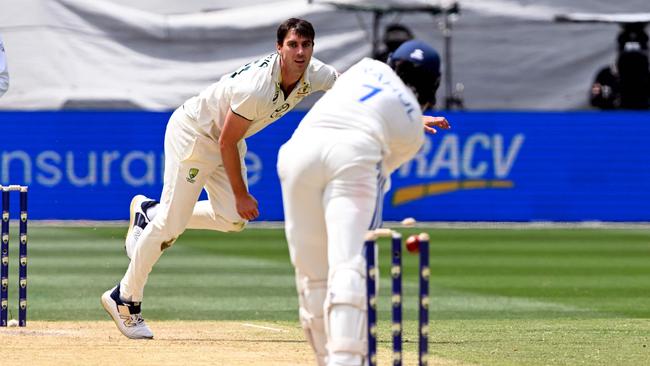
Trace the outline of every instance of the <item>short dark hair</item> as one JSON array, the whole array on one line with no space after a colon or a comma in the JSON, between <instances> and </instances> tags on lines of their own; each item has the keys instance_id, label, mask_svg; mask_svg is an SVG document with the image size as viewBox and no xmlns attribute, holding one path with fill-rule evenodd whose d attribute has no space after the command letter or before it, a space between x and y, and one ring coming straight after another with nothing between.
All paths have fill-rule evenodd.
<instances>
[{"instance_id":1,"label":"short dark hair","mask_svg":"<svg viewBox=\"0 0 650 366\"><path fill-rule=\"evenodd\" d=\"M289 31L294 30L296 34L309 39L313 41L315 37L315 32L313 27L311 23L305 20L296 18L289 18L280 25L277 30L277 44L282 45Z\"/></svg>"}]
</instances>

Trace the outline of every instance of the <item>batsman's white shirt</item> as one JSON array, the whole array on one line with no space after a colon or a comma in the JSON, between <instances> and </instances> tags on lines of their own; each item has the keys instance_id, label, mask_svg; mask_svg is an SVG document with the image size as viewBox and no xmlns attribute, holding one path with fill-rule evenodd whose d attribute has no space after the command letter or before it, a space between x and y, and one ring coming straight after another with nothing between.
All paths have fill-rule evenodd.
<instances>
[{"instance_id":1,"label":"batsman's white shirt","mask_svg":"<svg viewBox=\"0 0 650 366\"><path fill-rule=\"evenodd\" d=\"M376 141L381 148L385 175L387 176L405 162L412 158L424 142L421 109L414 94L385 63L366 58L356 64L343 74L333 89L319 100L306 116L296 131L295 135L314 128L325 128L343 130L359 131Z\"/></svg>"},{"instance_id":2,"label":"batsman's white shirt","mask_svg":"<svg viewBox=\"0 0 650 366\"><path fill-rule=\"evenodd\" d=\"M340 76L334 87L319 100L305 117L291 138L280 150L278 158L278 174L281 180L285 218L285 227L291 260L296 269L296 281L299 298L301 323L321 365L327 365L361 364L367 349L365 341L366 318L365 305L365 260L362 254L365 233L369 228L379 225L385 179L391 172L415 155L423 143L424 137L421 109L414 94L386 64L370 59L363 59Z\"/></svg>"},{"instance_id":3,"label":"batsman's white shirt","mask_svg":"<svg viewBox=\"0 0 650 366\"><path fill-rule=\"evenodd\" d=\"M0 38L0 97L8 90L9 84L9 77L7 65L6 60L5 50L2 38Z\"/></svg>"},{"instance_id":4,"label":"batsman's white shirt","mask_svg":"<svg viewBox=\"0 0 650 366\"><path fill-rule=\"evenodd\" d=\"M174 112L169 121L165 135L165 162L163 191L160 198L161 208L136 242L129 267L121 282L121 296L128 301L141 301L148 275L166 247L170 246L186 228L225 231L240 231L246 223L237 213L235 199L222 162L218 141L228 109L251 121L245 137L252 135L278 119L313 91L329 89L335 82L337 75L335 69L313 58L298 84L286 98L280 88L281 76L279 55L275 53L246 65L231 74L226 75L195 97L191 98ZM243 138L238 145L241 160L242 176L246 182L246 168L243 160L246 153L246 145ZM208 194L208 200L196 202L204 187Z\"/></svg>"}]
</instances>

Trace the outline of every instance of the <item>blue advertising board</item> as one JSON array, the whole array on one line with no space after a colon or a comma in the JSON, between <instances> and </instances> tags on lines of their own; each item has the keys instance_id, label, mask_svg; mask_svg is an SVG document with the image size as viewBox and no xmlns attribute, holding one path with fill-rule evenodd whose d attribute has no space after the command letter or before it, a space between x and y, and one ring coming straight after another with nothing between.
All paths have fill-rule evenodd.
<instances>
[{"instance_id":1,"label":"blue advertising board","mask_svg":"<svg viewBox=\"0 0 650 366\"><path fill-rule=\"evenodd\" d=\"M547 113L509 112L446 112L453 129L429 137L419 154L393 174L392 187L384 202L384 219L393 221L412 216L421 221L578 221L591 220L614 221L650 221L650 114L629 112L605 113L597 112ZM164 155L162 150L165 128L170 113L136 112L2 112L0 116L0 184L24 184L30 186L30 218L35 219L80 219L103 220L127 219L130 198L138 193L157 198L161 192ZM251 192L260 202L261 220L283 220L280 188L275 168L278 147L287 140L305 112L293 111L248 141L249 150L246 161Z\"/></svg>"}]
</instances>

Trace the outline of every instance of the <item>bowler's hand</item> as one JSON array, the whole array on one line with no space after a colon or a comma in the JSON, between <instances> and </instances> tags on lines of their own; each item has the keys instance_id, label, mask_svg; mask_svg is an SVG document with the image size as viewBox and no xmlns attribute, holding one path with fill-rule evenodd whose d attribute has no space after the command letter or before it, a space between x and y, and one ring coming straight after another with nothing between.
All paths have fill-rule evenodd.
<instances>
[{"instance_id":1,"label":"bowler's hand","mask_svg":"<svg viewBox=\"0 0 650 366\"><path fill-rule=\"evenodd\" d=\"M449 123L445 117L423 116L422 118L424 126L426 132L433 134L437 133L437 130L433 127L437 127L443 129L450 129L451 127Z\"/></svg>"},{"instance_id":2,"label":"bowler's hand","mask_svg":"<svg viewBox=\"0 0 650 366\"><path fill-rule=\"evenodd\" d=\"M258 203L256 199L249 193L240 196L236 196L236 208L239 215L244 219L250 221L255 219L259 216Z\"/></svg>"}]
</instances>

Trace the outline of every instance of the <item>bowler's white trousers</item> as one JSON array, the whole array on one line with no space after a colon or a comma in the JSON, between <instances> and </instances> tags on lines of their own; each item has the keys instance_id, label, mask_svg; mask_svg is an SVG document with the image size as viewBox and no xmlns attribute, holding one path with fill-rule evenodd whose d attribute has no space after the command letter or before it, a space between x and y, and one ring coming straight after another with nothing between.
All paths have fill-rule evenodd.
<instances>
[{"instance_id":1,"label":"bowler's white trousers","mask_svg":"<svg viewBox=\"0 0 650 366\"><path fill-rule=\"evenodd\" d=\"M372 221L378 199L382 198L379 167L382 159L379 143L360 131L352 130L310 127L301 129L280 149L278 159L278 173L281 181L285 218L285 227L291 261L295 268L297 289L299 296L301 322L307 336L315 351L320 365L325 365L325 356L329 353L328 364L343 364L360 365L366 350L366 321L365 260L363 256L364 238Z\"/></svg>"},{"instance_id":2,"label":"bowler's white trousers","mask_svg":"<svg viewBox=\"0 0 650 366\"><path fill-rule=\"evenodd\" d=\"M217 142L196 132L192 127L191 121L180 106L172 115L167 126L164 145L165 159L164 184L157 213L138 239L128 268L121 282L120 288L121 296L124 300L138 302L142 301L144 289L149 274L164 250L171 245L186 228L226 231L241 231L247 222L239 216L236 210L235 200L222 161ZM243 159L247 150L243 139L238 147L242 161L242 176L246 179L245 165ZM209 200L197 202L203 187L207 191Z\"/></svg>"}]
</instances>

